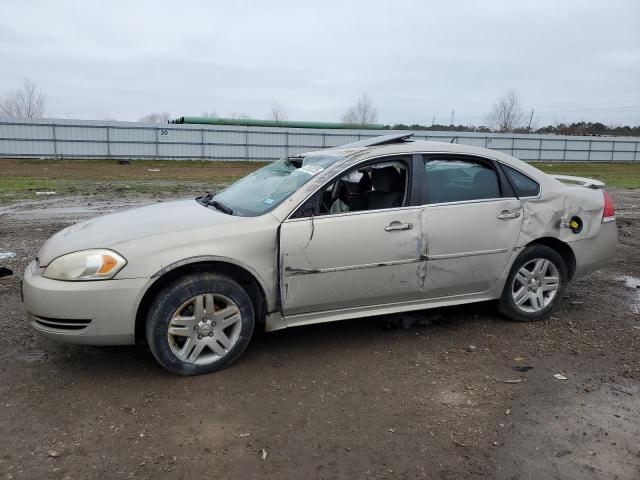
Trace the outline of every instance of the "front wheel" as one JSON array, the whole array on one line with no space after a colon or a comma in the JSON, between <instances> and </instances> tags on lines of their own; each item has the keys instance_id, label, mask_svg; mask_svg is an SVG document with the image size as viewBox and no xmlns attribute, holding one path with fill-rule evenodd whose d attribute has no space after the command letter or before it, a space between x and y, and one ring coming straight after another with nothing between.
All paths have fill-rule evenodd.
<instances>
[{"instance_id":1,"label":"front wheel","mask_svg":"<svg viewBox=\"0 0 640 480\"><path fill-rule=\"evenodd\" d=\"M512 267L499 302L499 311L512 320L524 322L541 320L547 318L560 300L566 287L568 275L566 266L560 254L549 247L542 245L532 245L524 250L516 259Z\"/></svg>"},{"instance_id":2,"label":"front wheel","mask_svg":"<svg viewBox=\"0 0 640 480\"><path fill-rule=\"evenodd\" d=\"M146 338L154 357L166 370L179 375L192 375L212 372L224 368L240 356L246 348L251 338L254 327L254 314L252 302L244 289L230 277L224 275L203 273L186 276L170 284L157 295L150 308L146 324Z\"/></svg>"}]
</instances>

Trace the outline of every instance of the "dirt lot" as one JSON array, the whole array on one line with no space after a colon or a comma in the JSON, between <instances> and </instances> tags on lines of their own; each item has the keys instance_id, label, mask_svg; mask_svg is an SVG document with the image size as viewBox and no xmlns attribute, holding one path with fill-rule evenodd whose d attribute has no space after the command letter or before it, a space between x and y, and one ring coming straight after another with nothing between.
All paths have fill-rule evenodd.
<instances>
[{"instance_id":1,"label":"dirt lot","mask_svg":"<svg viewBox=\"0 0 640 480\"><path fill-rule=\"evenodd\" d=\"M385 330L380 319L364 319L291 329L256 337L241 360L224 372L182 379L163 372L144 347L95 348L58 344L38 336L27 326L20 301L19 277L46 237L78 219L158 199L133 193L113 203L98 197L80 197L0 207L0 251L13 250L18 256L0 262L17 274L0 281L0 478L372 478L640 479L640 291L632 277L640 277L640 191L612 191L618 210L620 246L609 268L573 283L552 320L534 324L517 324L502 319L489 304L442 310L445 319L430 326ZM564 374L568 380L554 379L556 373ZM526 373L513 367L532 366Z\"/></svg>"}]
</instances>

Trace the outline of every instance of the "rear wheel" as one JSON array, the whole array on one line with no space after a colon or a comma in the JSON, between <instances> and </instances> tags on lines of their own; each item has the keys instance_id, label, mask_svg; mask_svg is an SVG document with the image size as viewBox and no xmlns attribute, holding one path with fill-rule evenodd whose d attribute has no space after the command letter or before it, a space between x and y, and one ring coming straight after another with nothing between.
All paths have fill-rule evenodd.
<instances>
[{"instance_id":1,"label":"rear wheel","mask_svg":"<svg viewBox=\"0 0 640 480\"><path fill-rule=\"evenodd\" d=\"M212 372L224 368L240 356L246 348L252 336L254 325L254 315L252 302L244 289L230 277L216 274L194 274L185 277L169 285L161 291L151 305L146 324L146 337L153 355L162 366L173 373L181 375L191 375Z\"/></svg>"},{"instance_id":2,"label":"rear wheel","mask_svg":"<svg viewBox=\"0 0 640 480\"><path fill-rule=\"evenodd\" d=\"M524 250L516 259L512 267L499 302L499 310L510 319L523 322L541 320L547 318L560 300L566 286L568 276L566 266L560 254L549 247L542 245L532 245Z\"/></svg>"}]
</instances>

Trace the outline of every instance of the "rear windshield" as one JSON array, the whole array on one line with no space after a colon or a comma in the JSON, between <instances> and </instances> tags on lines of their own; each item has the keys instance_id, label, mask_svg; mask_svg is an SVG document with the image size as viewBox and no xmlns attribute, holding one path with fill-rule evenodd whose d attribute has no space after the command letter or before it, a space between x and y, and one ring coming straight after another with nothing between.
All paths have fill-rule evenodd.
<instances>
[{"instance_id":1,"label":"rear windshield","mask_svg":"<svg viewBox=\"0 0 640 480\"><path fill-rule=\"evenodd\" d=\"M213 199L223 204L232 210L234 215L247 216L258 216L274 208L309 181L313 177L337 161L344 157L337 154L335 155L313 155L284 158L268 165L246 176L217 194Z\"/></svg>"}]
</instances>

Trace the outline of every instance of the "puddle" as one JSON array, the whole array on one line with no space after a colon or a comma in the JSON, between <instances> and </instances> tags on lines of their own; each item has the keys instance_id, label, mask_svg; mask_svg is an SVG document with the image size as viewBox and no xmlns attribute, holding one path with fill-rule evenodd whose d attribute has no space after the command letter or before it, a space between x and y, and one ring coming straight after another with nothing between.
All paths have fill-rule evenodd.
<instances>
[{"instance_id":1,"label":"puddle","mask_svg":"<svg viewBox=\"0 0 640 480\"><path fill-rule=\"evenodd\" d=\"M635 292L635 296L631 304L632 309L636 314L640 314L640 278L636 277L628 276L620 276L615 279L624 283L625 287Z\"/></svg>"},{"instance_id":2,"label":"puddle","mask_svg":"<svg viewBox=\"0 0 640 480\"><path fill-rule=\"evenodd\" d=\"M640 278L636 277L626 276L620 276L622 277L617 277L616 280L622 281L625 283L625 287L632 289L640 289Z\"/></svg>"}]
</instances>

